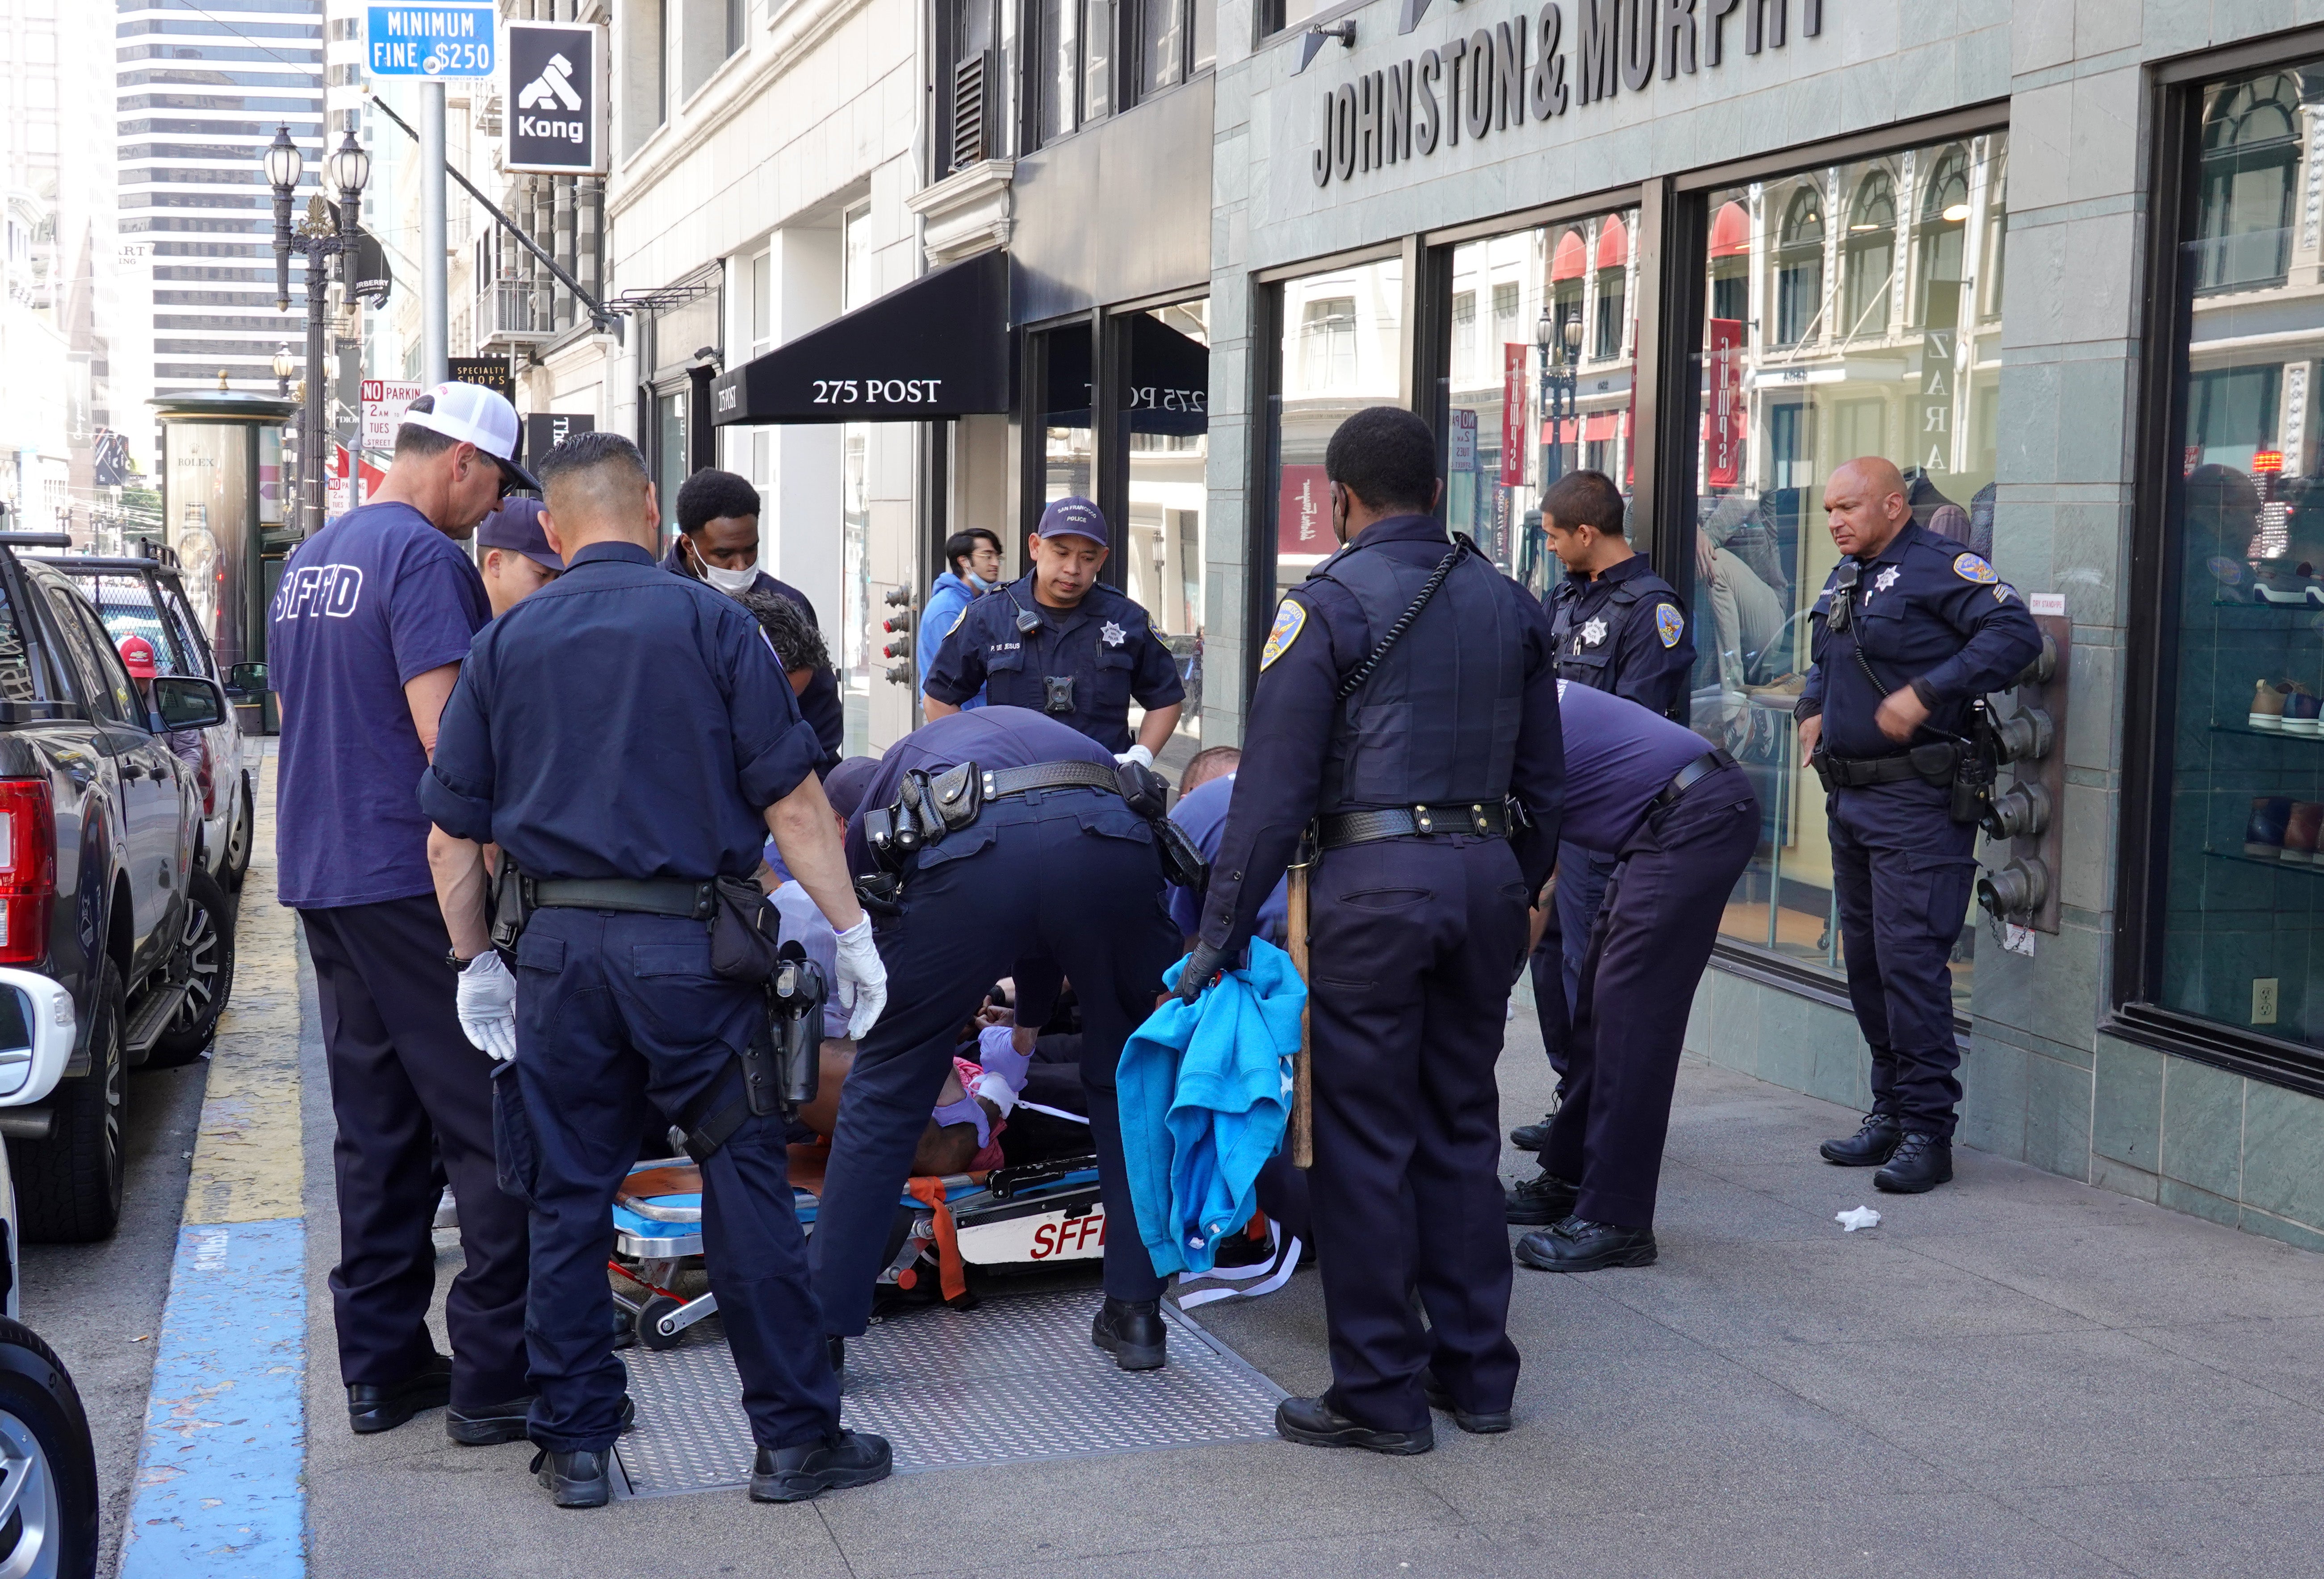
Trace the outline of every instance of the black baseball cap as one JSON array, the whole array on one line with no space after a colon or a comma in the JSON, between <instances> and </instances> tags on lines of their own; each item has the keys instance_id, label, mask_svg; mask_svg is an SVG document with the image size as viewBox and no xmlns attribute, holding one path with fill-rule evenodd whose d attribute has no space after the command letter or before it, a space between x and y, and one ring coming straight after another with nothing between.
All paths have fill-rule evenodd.
<instances>
[{"instance_id":1,"label":"black baseball cap","mask_svg":"<svg viewBox=\"0 0 2324 1579\"><path fill-rule=\"evenodd\" d=\"M540 523L543 509L540 500L515 495L506 499L480 522L474 536L480 548L497 549L523 555L552 572L561 573L567 568L561 556L550 546Z\"/></svg>"}]
</instances>

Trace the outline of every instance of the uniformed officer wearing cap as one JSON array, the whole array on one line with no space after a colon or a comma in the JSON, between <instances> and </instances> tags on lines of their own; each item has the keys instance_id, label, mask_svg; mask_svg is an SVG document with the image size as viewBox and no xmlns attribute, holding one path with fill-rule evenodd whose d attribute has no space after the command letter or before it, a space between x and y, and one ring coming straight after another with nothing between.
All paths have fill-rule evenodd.
<instances>
[{"instance_id":1,"label":"uniformed officer wearing cap","mask_svg":"<svg viewBox=\"0 0 2324 1579\"><path fill-rule=\"evenodd\" d=\"M565 561L548 541L539 523L543 506L539 499L520 495L507 499L478 524L475 540L480 551L478 565L493 617L498 617L562 573Z\"/></svg>"},{"instance_id":2,"label":"uniformed officer wearing cap","mask_svg":"<svg viewBox=\"0 0 2324 1579\"><path fill-rule=\"evenodd\" d=\"M1146 611L1126 595L1096 580L1110 551L1103 513L1087 498L1068 496L1048 503L1031 543L1034 568L1019 581L971 603L943 644L924 684L925 713L931 721L957 711L983 688L991 705L1021 706L1047 716L1084 734L1123 761L1134 759L1149 767L1176 725L1185 692L1173 657L1151 629ZM1146 710L1134 743L1128 727L1128 710L1133 700Z\"/></svg>"},{"instance_id":3,"label":"uniformed officer wearing cap","mask_svg":"<svg viewBox=\"0 0 2324 1579\"><path fill-rule=\"evenodd\" d=\"M1850 998L1872 1057L1873 1108L1854 1137L1824 1142L1821 1154L1835 1165L1881 1166L1873 1182L1890 1192L1921 1193L1951 1178L1950 1143L1960 1091L1949 957L1964 923L1974 875L1976 825L1951 820L1950 768L1935 760L1969 734L1969 704L1982 694L2006 685L2040 653L2041 635L2022 599L1981 557L1914 522L1898 468L1877 456L1847 462L1827 482L1823 503L1841 559L1812 607L1812 662L1796 711L1803 754L1827 774L1830 841Z\"/></svg>"},{"instance_id":4,"label":"uniformed officer wearing cap","mask_svg":"<svg viewBox=\"0 0 2324 1579\"><path fill-rule=\"evenodd\" d=\"M763 990L712 972L713 879L748 880L771 832L789 871L837 930L837 995L861 1035L885 1002L885 974L849 879L835 826L813 769L822 749L756 619L737 601L655 567L659 513L641 457L625 437L597 431L570 437L540 463L549 505L540 522L567 571L481 633L446 709L433 762L419 778L419 804L447 840L438 886L459 974L461 1029L493 1058L498 1156L503 1184L530 1206L531 1252L524 1322L532 1398L523 1433L543 1450L534 1467L559 1506L599 1507L610 1497L608 1454L626 1413L604 1269L613 1196L633 1160L644 1103L679 1116L703 1174L706 1260L758 1450L752 1498L789 1501L885 1476L890 1455L880 1438L844 1432L786 1173L785 1122L751 1112L739 1058L766 1030ZM477 845L490 839L522 875L530 912L514 947L514 979L486 939Z\"/></svg>"},{"instance_id":5,"label":"uniformed officer wearing cap","mask_svg":"<svg viewBox=\"0 0 2324 1579\"><path fill-rule=\"evenodd\" d=\"M1163 1288L1136 1229L1114 1098L1114 1074L1126 1038L1150 1012L1180 940L1162 900L1163 866L1152 826L1124 799L1107 749L1067 725L996 699L991 706L935 718L887 748L864 790L848 836L856 872L873 869L863 814L894 806L908 773L935 776L969 762L980 771L982 807L973 821L926 844L901 873L901 912L879 923L879 946L890 972L894 1006L861 1045L842 1095L810 1251L825 1332L839 1341L862 1333L914 1150L951 1065L956 1033L999 976L1017 978L1017 1052L1027 1055L1053 1007L1061 971L1072 982L1084 1020L1081 1067L1105 1215L1103 1303L1093 1320L1093 1341L1125 1370L1157 1369L1167 1362L1166 1331L1157 1306Z\"/></svg>"},{"instance_id":6,"label":"uniformed officer wearing cap","mask_svg":"<svg viewBox=\"0 0 2324 1579\"><path fill-rule=\"evenodd\" d=\"M1563 476L1544 496L1543 513L1548 541L1566 573L1547 596L1562 679L1627 698L1683 725L1694 651L1684 610L1674 589L1653 571L1646 555L1632 550L1625 536L1626 503L1615 483L1600 471L1582 470ZM1545 929L1532 954L1531 973L1545 1048L1558 1075L1561 1098L1567 1085L1566 1040L1571 1016L1578 1010L1582 969L1593 921L1616 862L1612 853L1589 850L1568 840L1559 852L1554 926ZM1507 1198L1508 1221L1517 1223L1547 1224L1562 1214L1536 1180L1523 1182ZM1538 1150L1546 1139L1548 1120L1514 1131L1511 1140L1522 1150Z\"/></svg>"},{"instance_id":7,"label":"uniformed officer wearing cap","mask_svg":"<svg viewBox=\"0 0 2324 1579\"><path fill-rule=\"evenodd\" d=\"M1277 1410L1277 1431L1296 1443L1416 1454L1434 1446L1430 1405L1451 1410L1464 1431L1506 1431L1519 1363L1505 1327L1511 1272L1498 1174L1499 1112L1495 1074L1509 989L1526 954L1528 905L1553 861L1564 786L1553 644L1543 607L1430 514L1443 492L1430 429L1410 411L1375 406L1347 418L1325 451L1334 531L1346 546L1284 597L1262 654L1236 784L1183 991L1190 993L1242 955L1260 909L1312 821L1319 851L1311 881L1309 977L1314 1089L1313 1219L1322 1261L1334 1385L1320 1398L1287 1399Z\"/></svg>"}]
</instances>

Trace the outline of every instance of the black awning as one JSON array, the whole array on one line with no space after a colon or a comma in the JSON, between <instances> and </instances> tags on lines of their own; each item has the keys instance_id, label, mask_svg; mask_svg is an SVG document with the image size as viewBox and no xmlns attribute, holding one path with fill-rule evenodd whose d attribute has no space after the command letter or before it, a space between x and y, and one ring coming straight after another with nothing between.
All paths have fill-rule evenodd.
<instances>
[{"instance_id":1,"label":"black awning","mask_svg":"<svg viewBox=\"0 0 2324 1579\"><path fill-rule=\"evenodd\" d=\"M995 250L933 272L715 379L712 393L713 420L717 425L914 420L1008 411L1011 399L1007 254Z\"/></svg>"}]
</instances>

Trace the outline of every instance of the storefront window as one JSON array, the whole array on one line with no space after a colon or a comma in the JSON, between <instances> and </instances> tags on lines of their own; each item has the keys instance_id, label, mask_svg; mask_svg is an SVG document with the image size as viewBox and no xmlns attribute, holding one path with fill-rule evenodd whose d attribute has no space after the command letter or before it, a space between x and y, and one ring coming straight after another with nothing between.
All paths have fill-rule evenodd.
<instances>
[{"instance_id":1,"label":"storefront window","mask_svg":"<svg viewBox=\"0 0 2324 1579\"><path fill-rule=\"evenodd\" d=\"M843 428L843 573L840 651L835 660L843 697L844 755L862 754L870 750L871 636L872 626L871 583L869 483L869 425L846 423Z\"/></svg>"},{"instance_id":2,"label":"storefront window","mask_svg":"<svg viewBox=\"0 0 2324 1579\"><path fill-rule=\"evenodd\" d=\"M1285 282L1279 288L1281 392L1271 401L1276 484L1276 580L1278 589L1295 585L1338 546L1333 531L1323 460L1330 437L1345 417L1366 406L1399 403L1403 269L1399 259L1387 259Z\"/></svg>"},{"instance_id":3,"label":"storefront window","mask_svg":"<svg viewBox=\"0 0 2324 1579\"><path fill-rule=\"evenodd\" d=\"M1868 454L1888 457L1904 472L1914 521L1984 555L1992 551L2001 261L1998 252L2007 137L1998 132L1708 194L1707 315L1700 351L1702 419L1696 471L1692 727L1734 753L1752 776L1764 817L1760 846L1725 913L1722 937L1834 972L1842 965L1821 788L1800 765L1793 713L1808 664L1809 609L1838 559L1820 508L1822 484L1841 463ZM1975 934L1966 927L1953 952L1956 1002L1965 1013ZM1965 300L1984 305L1973 325L1960 322ZM1831 214L1847 216L1839 235L1825 222Z\"/></svg>"},{"instance_id":4,"label":"storefront window","mask_svg":"<svg viewBox=\"0 0 2324 1579\"><path fill-rule=\"evenodd\" d=\"M1447 371L1446 518L1453 530L1469 532L1498 566L1540 595L1558 573L1536 513L1542 492L1560 476L1584 465L1605 468L1628 494L1632 392L1629 315L1637 210L1628 209L1463 244L1452 251L1452 330ZM1487 333L1478 333L1478 302L1491 303Z\"/></svg>"},{"instance_id":5,"label":"storefront window","mask_svg":"<svg viewBox=\"0 0 2324 1579\"><path fill-rule=\"evenodd\" d=\"M2175 715L2170 734L2169 832L2159 1002L2166 1007L2324 1048L2324 870L2314 852L2324 811L2324 734L2317 722L2324 665L2324 461L2314 410L2324 360L2324 307L2313 287L2323 252L2314 208L2296 215L2293 194L2314 177L2304 153L2324 100L2324 67L2270 70L2212 84L2203 94L2193 223L2181 259L2182 447L2167 514L2172 543L2166 620L2176 614Z\"/></svg>"},{"instance_id":6,"label":"storefront window","mask_svg":"<svg viewBox=\"0 0 2324 1579\"><path fill-rule=\"evenodd\" d=\"M1127 522L1118 550L1120 588L1148 611L1152 629L1172 652L1187 693L1176 731L1157 760L1161 771L1172 779L1200 746L1204 632L1204 524L1205 520L1209 373L1208 301L1197 300L1132 315L1122 327L1127 349L1120 408L1127 476Z\"/></svg>"},{"instance_id":7,"label":"storefront window","mask_svg":"<svg viewBox=\"0 0 2324 1579\"><path fill-rule=\"evenodd\" d=\"M1042 392L1043 471L1040 495L1043 503L1067 496L1094 497L1094 448L1092 424L1091 365L1091 330L1084 325L1038 334L1032 348Z\"/></svg>"}]
</instances>

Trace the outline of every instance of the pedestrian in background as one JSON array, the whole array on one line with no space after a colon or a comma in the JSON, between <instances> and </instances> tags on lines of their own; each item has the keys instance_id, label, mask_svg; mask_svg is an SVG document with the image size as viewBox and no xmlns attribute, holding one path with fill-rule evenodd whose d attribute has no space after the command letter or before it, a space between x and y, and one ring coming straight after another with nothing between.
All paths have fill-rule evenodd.
<instances>
[{"instance_id":1,"label":"pedestrian in background","mask_svg":"<svg viewBox=\"0 0 2324 1579\"><path fill-rule=\"evenodd\" d=\"M412 797L473 635L492 615L484 582L460 546L510 487L535 485L513 461L519 424L507 401L475 385L441 384L407 409L386 477L369 503L333 522L290 554L270 610L271 679L281 705L279 897L300 912L315 969L337 1136L334 1151L341 1252L329 1281L350 1424L356 1432L383 1431L449 1401L448 1434L471 1444L521 1436L527 1371L522 1330L527 1252L523 1208L497 1188L488 1059L463 1033L456 1007L456 970L429 862L429 823ZM446 1300L451 1358L437 1352L428 1328L436 1254L429 1230L438 1197L431 1144L459 1204L464 1264Z\"/></svg>"},{"instance_id":2,"label":"pedestrian in background","mask_svg":"<svg viewBox=\"0 0 2324 1579\"><path fill-rule=\"evenodd\" d=\"M701 580L733 597L752 588L778 593L798 605L810 625L820 628L815 606L802 591L760 569L761 496L748 480L730 471L706 467L691 475L679 487L675 505L680 533L662 561L667 569ZM815 731L824 753L818 769L826 771L840 760L844 734L844 716L835 673L826 661L798 698L802 716Z\"/></svg>"},{"instance_id":3,"label":"pedestrian in background","mask_svg":"<svg viewBox=\"0 0 2324 1579\"><path fill-rule=\"evenodd\" d=\"M563 572L564 559L549 544L539 524L543 505L536 499L519 495L506 500L476 527L475 541L481 552L478 564L493 618L499 616Z\"/></svg>"},{"instance_id":4,"label":"pedestrian in background","mask_svg":"<svg viewBox=\"0 0 2324 1579\"><path fill-rule=\"evenodd\" d=\"M937 577L927 598L920 617L916 645L918 680L924 691L938 649L964 615L971 601L997 588L1001 562L1001 544L997 533L980 526L952 534L944 547L948 568ZM985 693L982 689L960 705L963 710L985 706Z\"/></svg>"},{"instance_id":5,"label":"pedestrian in background","mask_svg":"<svg viewBox=\"0 0 2324 1579\"><path fill-rule=\"evenodd\" d=\"M1034 567L1019 580L973 603L945 641L924 688L924 710L929 722L951 715L982 691L991 704L1023 707L1047 716L1093 739L1120 761L1136 760L1149 768L1175 729L1186 694L1171 653L1153 632L1143 607L1097 578L1110 553L1106 518L1087 498L1068 496L1048 503L1031 541ZM1127 720L1132 700L1146 710L1134 742Z\"/></svg>"}]
</instances>

